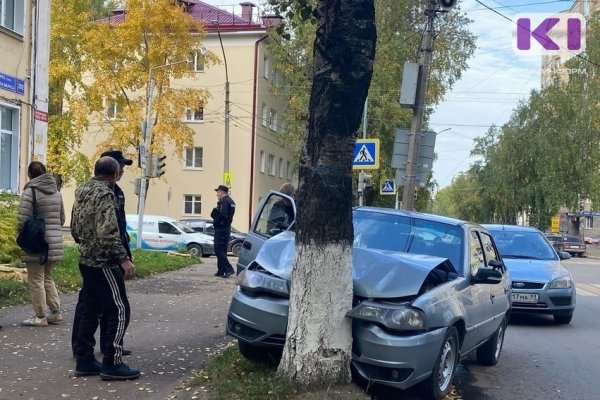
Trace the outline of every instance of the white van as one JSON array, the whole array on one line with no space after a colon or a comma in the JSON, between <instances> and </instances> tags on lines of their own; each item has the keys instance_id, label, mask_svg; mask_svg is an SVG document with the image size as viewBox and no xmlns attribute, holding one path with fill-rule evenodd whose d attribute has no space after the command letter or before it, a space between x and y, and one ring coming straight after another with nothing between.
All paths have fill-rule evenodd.
<instances>
[{"instance_id":1,"label":"white van","mask_svg":"<svg viewBox=\"0 0 600 400\"><path fill-rule=\"evenodd\" d=\"M141 248L145 249L163 251L178 251L186 249L193 255L200 256L207 256L214 255L214 242L211 236L201 233L196 232L186 225L181 223L174 219L167 216L143 215L143 237ZM130 235L130 248L136 248L137 240L138 215L128 214L126 217L128 234Z\"/></svg>"}]
</instances>

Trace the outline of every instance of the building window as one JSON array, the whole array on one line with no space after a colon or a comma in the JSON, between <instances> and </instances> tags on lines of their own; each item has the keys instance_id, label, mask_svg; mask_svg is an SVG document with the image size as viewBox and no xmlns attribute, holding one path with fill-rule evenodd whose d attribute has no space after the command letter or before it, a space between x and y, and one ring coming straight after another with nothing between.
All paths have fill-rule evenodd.
<instances>
[{"instance_id":1,"label":"building window","mask_svg":"<svg viewBox=\"0 0 600 400\"><path fill-rule=\"evenodd\" d=\"M591 216L585 216L585 228L588 229L593 229L593 217Z\"/></svg>"},{"instance_id":2,"label":"building window","mask_svg":"<svg viewBox=\"0 0 600 400\"><path fill-rule=\"evenodd\" d=\"M193 148L185 148L185 168L203 168L203 147L195 147Z\"/></svg>"},{"instance_id":3,"label":"building window","mask_svg":"<svg viewBox=\"0 0 600 400\"><path fill-rule=\"evenodd\" d=\"M291 170L291 163L292 162L288 161L286 163L286 173L285 178L289 180L289 178L290 180L292 175Z\"/></svg>"},{"instance_id":4,"label":"building window","mask_svg":"<svg viewBox=\"0 0 600 400\"><path fill-rule=\"evenodd\" d=\"M278 123L278 114L276 110L272 109L271 108L269 115L269 128L274 131L277 131Z\"/></svg>"},{"instance_id":5,"label":"building window","mask_svg":"<svg viewBox=\"0 0 600 400\"><path fill-rule=\"evenodd\" d=\"M271 72L271 84L273 85L277 85L278 79L278 74L276 69L274 67Z\"/></svg>"},{"instance_id":6,"label":"building window","mask_svg":"<svg viewBox=\"0 0 600 400\"><path fill-rule=\"evenodd\" d=\"M187 214L195 214L200 215L201 213L201 195L184 195L184 213Z\"/></svg>"},{"instance_id":7,"label":"building window","mask_svg":"<svg viewBox=\"0 0 600 400\"><path fill-rule=\"evenodd\" d=\"M262 173L266 172L265 171L265 153L264 151L260 151L260 166L259 171Z\"/></svg>"},{"instance_id":8,"label":"building window","mask_svg":"<svg viewBox=\"0 0 600 400\"><path fill-rule=\"evenodd\" d=\"M283 178L284 173L283 158L279 158L278 169L279 173L279 177L282 178Z\"/></svg>"},{"instance_id":9,"label":"building window","mask_svg":"<svg viewBox=\"0 0 600 400\"><path fill-rule=\"evenodd\" d=\"M267 105L263 101L262 106L262 111L261 109L262 117L262 125L266 127L269 119L269 111Z\"/></svg>"},{"instance_id":10,"label":"building window","mask_svg":"<svg viewBox=\"0 0 600 400\"><path fill-rule=\"evenodd\" d=\"M189 56L190 56L190 61L192 61L188 64L190 70L196 72L204 72L205 59L203 54L200 52L191 52Z\"/></svg>"},{"instance_id":11,"label":"building window","mask_svg":"<svg viewBox=\"0 0 600 400\"><path fill-rule=\"evenodd\" d=\"M269 70L270 72L270 63L268 58L267 55L264 55L263 60L263 74L264 78L268 80L270 77Z\"/></svg>"},{"instance_id":12,"label":"building window","mask_svg":"<svg viewBox=\"0 0 600 400\"><path fill-rule=\"evenodd\" d=\"M12 192L16 192L16 186L17 156L18 152L17 145L17 136L18 122L16 119L18 114L17 110L0 106L0 171L3 171L0 175L0 190L7 190Z\"/></svg>"},{"instance_id":13,"label":"building window","mask_svg":"<svg viewBox=\"0 0 600 400\"><path fill-rule=\"evenodd\" d=\"M111 119L118 119L122 112L122 105L121 105L117 102L113 100L107 100L106 104L105 112L106 118Z\"/></svg>"},{"instance_id":14,"label":"building window","mask_svg":"<svg viewBox=\"0 0 600 400\"><path fill-rule=\"evenodd\" d=\"M186 109L185 118L186 122L196 122L203 121L203 108L198 108L194 110L190 109Z\"/></svg>"},{"instance_id":15,"label":"building window","mask_svg":"<svg viewBox=\"0 0 600 400\"><path fill-rule=\"evenodd\" d=\"M0 26L22 35L24 31L24 0L0 0Z\"/></svg>"},{"instance_id":16,"label":"building window","mask_svg":"<svg viewBox=\"0 0 600 400\"><path fill-rule=\"evenodd\" d=\"M275 176L275 157L273 154L269 154L268 158L268 162L267 167L269 175L274 176Z\"/></svg>"}]
</instances>

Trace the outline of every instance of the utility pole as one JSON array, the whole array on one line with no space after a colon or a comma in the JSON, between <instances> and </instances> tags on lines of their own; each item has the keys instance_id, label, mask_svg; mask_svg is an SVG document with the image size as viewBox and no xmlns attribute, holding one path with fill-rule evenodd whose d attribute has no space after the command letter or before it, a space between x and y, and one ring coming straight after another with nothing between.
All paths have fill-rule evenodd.
<instances>
[{"instance_id":1,"label":"utility pole","mask_svg":"<svg viewBox=\"0 0 600 400\"><path fill-rule=\"evenodd\" d=\"M229 139L230 117L230 84L228 76L228 69L226 56L220 31L219 20L212 20L211 23L216 27L224 62L226 79L225 84L224 125L225 125L224 136L224 159L223 178L223 182L226 186L230 186L229 177Z\"/></svg>"},{"instance_id":2,"label":"utility pole","mask_svg":"<svg viewBox=\"0 0 600 400\"><path fill-rule=\"evenodd\" d=\"M427 16L426 28L423 36L419 60L419 76L417 90L417 97L413 112L409 142L408 153L408 159L406 169L406 180L404 184L402 203L402 209L407 210L413 210L415 203L414 189L418 187L417 180L419 153L419 149L421 138L422 123L424 111L428 77L432 56L432 50L434 34L434 22L437 10L438 1L434 0L427 0L426 18Z\"/></svg>"},{"instance_id":3,"label":"utility pole","mask_svg":"<svg viewBox=\"0 0 600 400\"><path fill-rule=\"evenodd\" d=\"M152 126L153 102L155 82L153 75L154 69L162 68L184 63L189 63L189 60L177 61L179 62L170 63L149 68L148 79L147 102L147 107L145 120L143 124L143 138L142 145L143 149L140 153L142 171L141 172L140 188L138 212L138 220L136 246L137 249L141 249L143 229L143 218L145 210L146 194L149 175L150 146L152 138Z\"/></svg>"}]
</instances>

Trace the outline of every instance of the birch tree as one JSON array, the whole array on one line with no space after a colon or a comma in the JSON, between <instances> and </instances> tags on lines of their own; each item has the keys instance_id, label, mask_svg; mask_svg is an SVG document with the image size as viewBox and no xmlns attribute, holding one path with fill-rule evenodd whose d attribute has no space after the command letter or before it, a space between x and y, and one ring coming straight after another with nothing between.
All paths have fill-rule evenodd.
<instances>
[{"instance_id":1,"label":"birch tree","mask_svg":"<svg viewBox=\"0 0 600 400\"><path fill-rule=\"evenodd\" d=\"M352 277L351 268L353 235L352 214L352 160L354 136L360 124L362 110L372 76L376 41L374 0L320 0L313 14L318 20L313 53L313 80L309 106L307 132L303 145L299 173L298 210L296 237L296 257L292 278L287 336L278 372L301 387L310 388L351 381L350 368L352 339L350 322L346 315L352 305Z\"/></svg>"}]
</instances>

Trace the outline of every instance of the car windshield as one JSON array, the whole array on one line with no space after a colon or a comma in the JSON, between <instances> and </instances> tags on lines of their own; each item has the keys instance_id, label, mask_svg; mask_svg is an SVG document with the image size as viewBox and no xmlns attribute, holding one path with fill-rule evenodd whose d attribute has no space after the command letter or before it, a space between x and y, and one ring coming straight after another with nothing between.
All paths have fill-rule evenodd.
<instances>
[{"instance_id":1,"label":"car windshield","mask_svg":"<svg viewBox=\"0 0 600 400\"><path fill-rule=\"evenodd\" d=\"M184 223L177 221L173 221L172 224L178 227L182 232L187 233L195 233L195 232L190 226L185 223Z\"/></svg>"},{"instance_id":2,"label":"car windshield","mask_svg":"<svg viewBox=\"0 0 600 400\"><path fill-rule=\"evenodd\" d=\"M557 259L556 253L542 234L536 231L510 230L490 230L493 236L499 251L503 258L512 258L533 259L548 260Z\"/></svg>"},{"instance_id":3,"label":"car windshield","mask_svg":"<svg viewBox=\"0 0 600 400\"><path fill-rule=\"evenodd\" d=\"M462 257L463 230L456 226L433 221L417 219L409 217L364 211L356 211L353 218L354 226L354 246L357 247L386 250L419 254L448 258L455 268L460 268Z\"/></svg>"}]
</instances>

